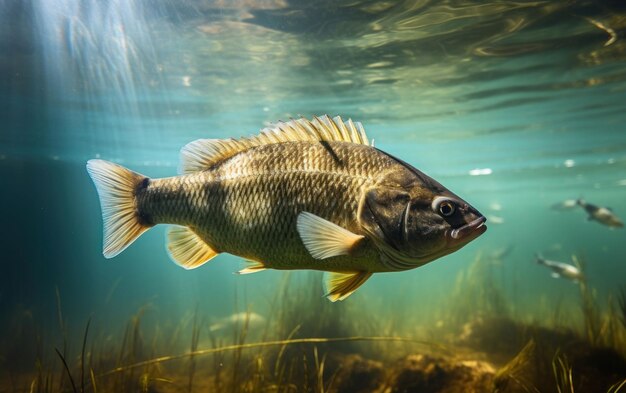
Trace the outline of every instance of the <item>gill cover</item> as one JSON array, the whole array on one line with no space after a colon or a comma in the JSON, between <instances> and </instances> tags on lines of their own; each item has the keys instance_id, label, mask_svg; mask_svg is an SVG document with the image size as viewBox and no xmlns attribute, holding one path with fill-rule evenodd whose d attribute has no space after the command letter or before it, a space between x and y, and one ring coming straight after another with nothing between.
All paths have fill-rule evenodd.
<instances>
[{"instance_id":1,"label":"gill cover","mask_svg":"<svg viewBox=\"0 0 626 393\"><path fill-rule=\"evenodd\" d=\"M359 211L359 221L363 228L369 233L375 237L375 241L381 241L397 250L401 248L402 241L405 237L406 223L408 209L410 205L410 196L407 192L397 188L379 187L381 186L367 190L364 194Z\"/></svg>"}]
</instances>

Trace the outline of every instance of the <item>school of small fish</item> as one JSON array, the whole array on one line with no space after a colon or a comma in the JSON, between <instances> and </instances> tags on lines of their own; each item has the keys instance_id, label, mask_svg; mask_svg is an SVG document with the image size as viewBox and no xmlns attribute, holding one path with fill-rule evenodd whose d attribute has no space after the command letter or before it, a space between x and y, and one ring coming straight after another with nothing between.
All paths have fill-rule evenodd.
<instances>
[{"instance_id":1,"label":"school of small fish","mask_svg":"<svg viewBox=\"0 0 626 393\"><path fill-rule=\"evenodd\" d=\"M624 225L622 220L614 213L612 209L608 207L604 207L589 203L581 198L577 199L570 199L554 204L551 208L558 211L568 211L580 207L588 214L587 221L595 221L612 229L617 228L622 228ZM546 267L552 270L551 275L555 278L565 278L573 281L578 282L584 279L582 272L579 267L567 263L548 260L537 254L536 259L537 263Z\"/></svg>"}]
</instances>

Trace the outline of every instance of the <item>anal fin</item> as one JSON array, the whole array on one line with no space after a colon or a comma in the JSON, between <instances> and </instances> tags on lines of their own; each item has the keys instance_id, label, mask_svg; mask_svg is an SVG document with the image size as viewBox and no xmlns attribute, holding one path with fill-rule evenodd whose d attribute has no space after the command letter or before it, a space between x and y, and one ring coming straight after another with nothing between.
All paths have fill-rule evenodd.
<instances>
[{"instance_id":1,"label":"anal fin","mask_svg":"<svg viewBox=\"0 0 626 393\"><path fill-rule=\"evenodd\" d=\"M373 273L362 271L352 273L348 273L326 272L324 278L325 295L329 300L333 302L346 299L349 296L371 277Z\"/></svg>"},{"instance_id":2,"label":"anal fin","mask_svg":"<svg viewBox=\"0 0 626 393\"><path fill-rule=\"evenodd\" d=\"M167 234L168 242L167 246L170 256L175 263L186 269L194 269L204 264L217 255L219 254L207 244L194 232L190 228L181 226L170 226Z\"/></svg>"},{"instance_id":3,"label":"anal fin","mask_svg":"<svg viewBox=\"0 0 626 393\"><path fill-rule=\"evenodd\" d=\"M248 263L248 266L245 268L237 272L237 274L249 274L259 272L267 269L267 268L264 263L256 261L248 260L245 261Z\"/></svg>"}]
</instances>

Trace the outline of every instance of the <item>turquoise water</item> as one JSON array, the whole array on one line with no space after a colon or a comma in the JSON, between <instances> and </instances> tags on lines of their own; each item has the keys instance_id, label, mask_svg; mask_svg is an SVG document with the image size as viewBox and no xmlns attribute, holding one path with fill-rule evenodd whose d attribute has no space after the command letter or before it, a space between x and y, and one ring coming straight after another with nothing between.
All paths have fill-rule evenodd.
<instances>
[{"instance_id":1,"label":"turquoise water","mask_svg":"<svg viewBox=\"0 0 626 393\"><path fill-rule=\"evenodd\" d=\"M198 311L209 324L243 309L271 317L274 299L287 272L272 271L246 276L233 275L244 263L231 255L222 255L197 270L184 271L167 259L164 227L153 228L112 261L102 257L102 223L97 195L84 167L87 159L108 159L155 178L176 175L180 147L197 138L222 138L252 135L271 122L292 117L330 114L361 121L377 147L415 166L460 195L488 217L488 231L462 250L413 271L376 275L337 308L353 307L364 321L391 321L397 334L435 337L445 318L459 318L456 293L473 293L490 279L506 301L507 315L516 320L554 328L555 310L561 310L560 328L582 331L577 284L556 278L533 261L535 252L568 263L573 254L584 257L587 283L596 293L598 309L605 313L626 283L626 231L587 221L583 210L555 211L550 206L567 199L583 197L626 218L626 40L626 10L620 2L560 2L296 1L149 1L5 0L0 2L0 157L3 269L0 279L0 315L5 321L28 320L46 341L41 351L49 355L60 340L59 312L76 351L87 320L99 335L115 337L138 310L149 304L143 327L161 326L164 331ZM322 302L321 274L294 272L289 274L294 291L314 274ZM2 342L5 349L24 337L7 324ZM475 302L460 306L469 315L482 313L486 305ZM510 248L505 258L493 255ZM8 365L10 350L0 360Z\"/></svg>"}]
</instances>

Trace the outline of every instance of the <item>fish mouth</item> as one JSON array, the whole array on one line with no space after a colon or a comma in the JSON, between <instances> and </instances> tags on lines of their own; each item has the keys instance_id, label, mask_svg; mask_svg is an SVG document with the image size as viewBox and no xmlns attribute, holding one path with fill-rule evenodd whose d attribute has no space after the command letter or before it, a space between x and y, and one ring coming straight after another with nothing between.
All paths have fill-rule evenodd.
<instances>
[{"instance_id":1,"label":"fish mouth","mask_svg":"<svg viewBox=\"0 0 626 393\"><path fill-rule=\"evenodd\" d=\"M486 220L487 219L483 216L477 218L465 225L459 228L453 229L449 234L451 240L456 243L466 243L476 238L482 234L487 230L487 226L485 224Z\"/></svg>"}]
</instances>

